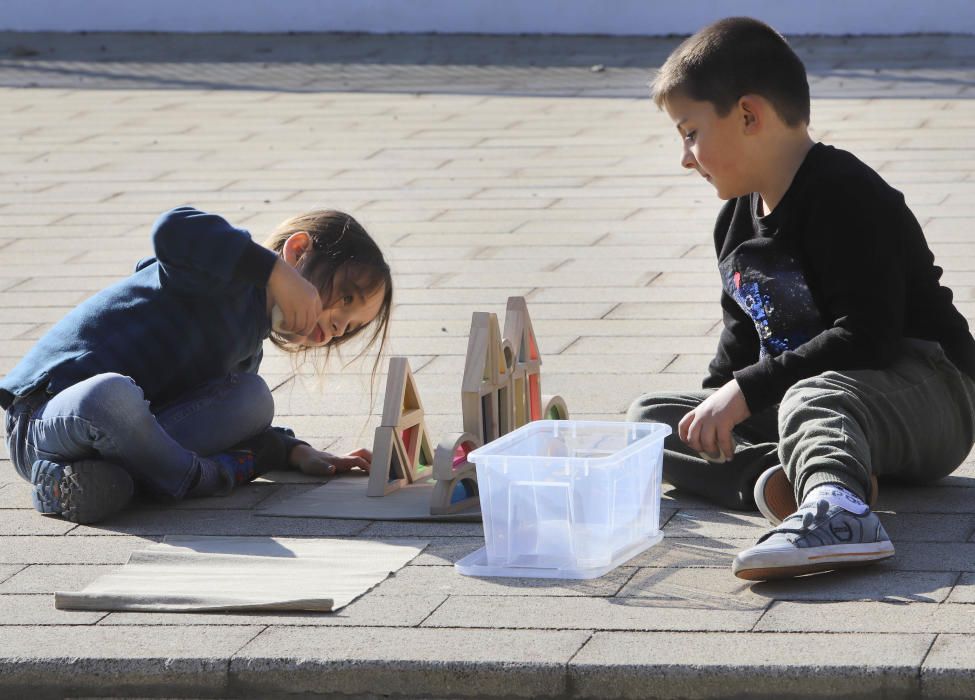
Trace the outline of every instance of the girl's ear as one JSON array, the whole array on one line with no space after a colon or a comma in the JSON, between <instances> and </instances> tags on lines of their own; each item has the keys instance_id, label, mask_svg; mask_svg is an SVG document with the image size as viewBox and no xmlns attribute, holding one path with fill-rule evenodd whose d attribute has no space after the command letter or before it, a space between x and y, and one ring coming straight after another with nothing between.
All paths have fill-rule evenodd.
<instances>
[{"instance_id":1,"label":"girl's ear","mask_svg":"<svg viewBox=\"0 0 975 700\"><path fill-rule=\"evenodd\" d=\"M302 256L312 247L312 241L310 235L306 232L301 231L293 234L286 240L282 248L282 256L287 263L293 267L297 265Z\"/></svg>"}]
</instances>

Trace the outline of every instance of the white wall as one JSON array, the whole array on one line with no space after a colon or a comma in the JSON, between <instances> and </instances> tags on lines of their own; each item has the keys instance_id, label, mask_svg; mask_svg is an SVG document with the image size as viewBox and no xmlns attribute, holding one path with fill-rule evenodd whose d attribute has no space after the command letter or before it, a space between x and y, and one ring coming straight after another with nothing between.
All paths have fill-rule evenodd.
<instances>
[{"instance_id":1,"label":"white wall","mask_svg":"<svg viewBox=\"0 0 975 700\"><path fill-rule=\"evenodd\" d=\"M958 33L975 34L975 0L0 0L0 30L40 31L284 32L288 31L417 32L510 34L522 33L640 35L687 34L716 19L731 15L748 15L763 19L785 34L865 34Z\"/></svg>"}]
</instances>

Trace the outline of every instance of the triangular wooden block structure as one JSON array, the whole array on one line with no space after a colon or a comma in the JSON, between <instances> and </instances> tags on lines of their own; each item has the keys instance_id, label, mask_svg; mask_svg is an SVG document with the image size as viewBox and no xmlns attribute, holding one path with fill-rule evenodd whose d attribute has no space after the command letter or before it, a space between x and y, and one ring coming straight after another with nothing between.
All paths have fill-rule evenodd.
<instances>
[{"instance_id":1,"label":"triangular wooden block structure","mask_svg":"<svg viewBox=\"0 0 975 700\"><path fill-rule=\"evenodd\" d=\"M508 369L502 351L501 335L496 313L473 312L461 392L464 431L478 438L482 445L499 437L501 418L500 393L508 384Z\"/></svg>"},{"instance_id":2,"label":"triangular wooden block structure","mask_svg":"<svg viewBox=\"0 0 975 700\"><path fill-rule=\"evenodd\" d=\"M509 297L507 303L503 336L506 341L510 342L513 354L512 383L513 429L520 427L531 421L541 419L543 415L541 391L540 370L542 362L537 341L524 297Z\"/></svg>"},{"instance_id":3,"label":"triangular wooden block structure","mask_svg":"<svg viewBox=\"0 0 975 700\"><path fill-rule=\"evenodd\" d=\"M407 358L403 357L391 357L389 366L381 425L376 428L372 463L366 495L379 497L387 495L406 484L429 478L432 473L433 451L424 418L423 406Z\"/></svg>"}]
</instances>

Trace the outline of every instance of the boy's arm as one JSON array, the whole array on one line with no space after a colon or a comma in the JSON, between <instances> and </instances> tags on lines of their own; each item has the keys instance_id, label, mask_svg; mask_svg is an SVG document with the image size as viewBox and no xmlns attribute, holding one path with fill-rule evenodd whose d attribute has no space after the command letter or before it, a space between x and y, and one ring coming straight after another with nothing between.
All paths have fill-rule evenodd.
<instances>
[{"instance_id":1,"label":"boy's arm","mask_svg":"<svg viewBox=\"0 0 975 700\"><path fill-rule=\"evenodd\" d=\"M804 344L773 357L767 357L733 373L752 413L779 402L789 387L802 379L833 370L883 367L888 364L903 334L905 299L905 283L901 252L904 247L905 226L918 229L910 235L922 235L916 220L901 200L894 213L888 203L872 206L850 195L852 205L837 213L835 206L814 208L807 226L802 248L806 277L827 328Z\"/></svg>"},{"instance_id":2,"label":"boy's arm","mask_svg":"<svg viewBox=\"0 0 975 700\"><path fill-rule=\"evenodd\" d=\"M162 214L153 226L152 239L155 256L160 263L162 283L174 286L185 292L196 294L215 293L235 283L243 283L264 287L278 258L275 253L254 242L248 232L232 226L222 217L200 211L191 207L180 207Z\"/></svg>"},{"instance_id":3,"label":"boy's arm","mask_svg":"<svg viewBox=\"0 0 975 700\"><path fill-rule=\"evenodd\" d=\"M734 378L734 372L752 364L759 355L758 339L754 324L741 308L726 292L721 292L721 305L723 317L723 326L715 356L709 364L707 376L702 383L702 387L718 389Z\"/></svg>"}]
</instances>

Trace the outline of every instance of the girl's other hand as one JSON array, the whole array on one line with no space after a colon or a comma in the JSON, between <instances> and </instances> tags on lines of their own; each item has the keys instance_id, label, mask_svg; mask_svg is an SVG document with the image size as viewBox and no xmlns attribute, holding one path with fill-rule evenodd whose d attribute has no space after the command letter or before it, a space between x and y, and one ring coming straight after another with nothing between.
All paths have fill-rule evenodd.
<instances>
[{"instance_id":1,"label":"girl's other hand","mask_svg":"<svg viewBox=\"0 0 975 700\"><path fill-rule=\"evenodd\" d=\"M268 283L268 289L274 305L278 306L282 314L281 331L302 336L307 336L311 334L323 310L322 302L317 289L294 268L282 259L279 259L272 270Z\"/></svg>"},{"instance_id":2,"label":"girl's other hand","mask_svg":"<svg viewBox=\"0 0 975 700\"><path fill-rule=\"evenodd\" d=\"M341 456L318 450L306 445L299 445L292 449L290 457L291 463L304 473L311 475L326 476L331 476L356 469L368 473L371 466L372 455L370 451L363 448Z\"/></svg>"}]
</instances>

